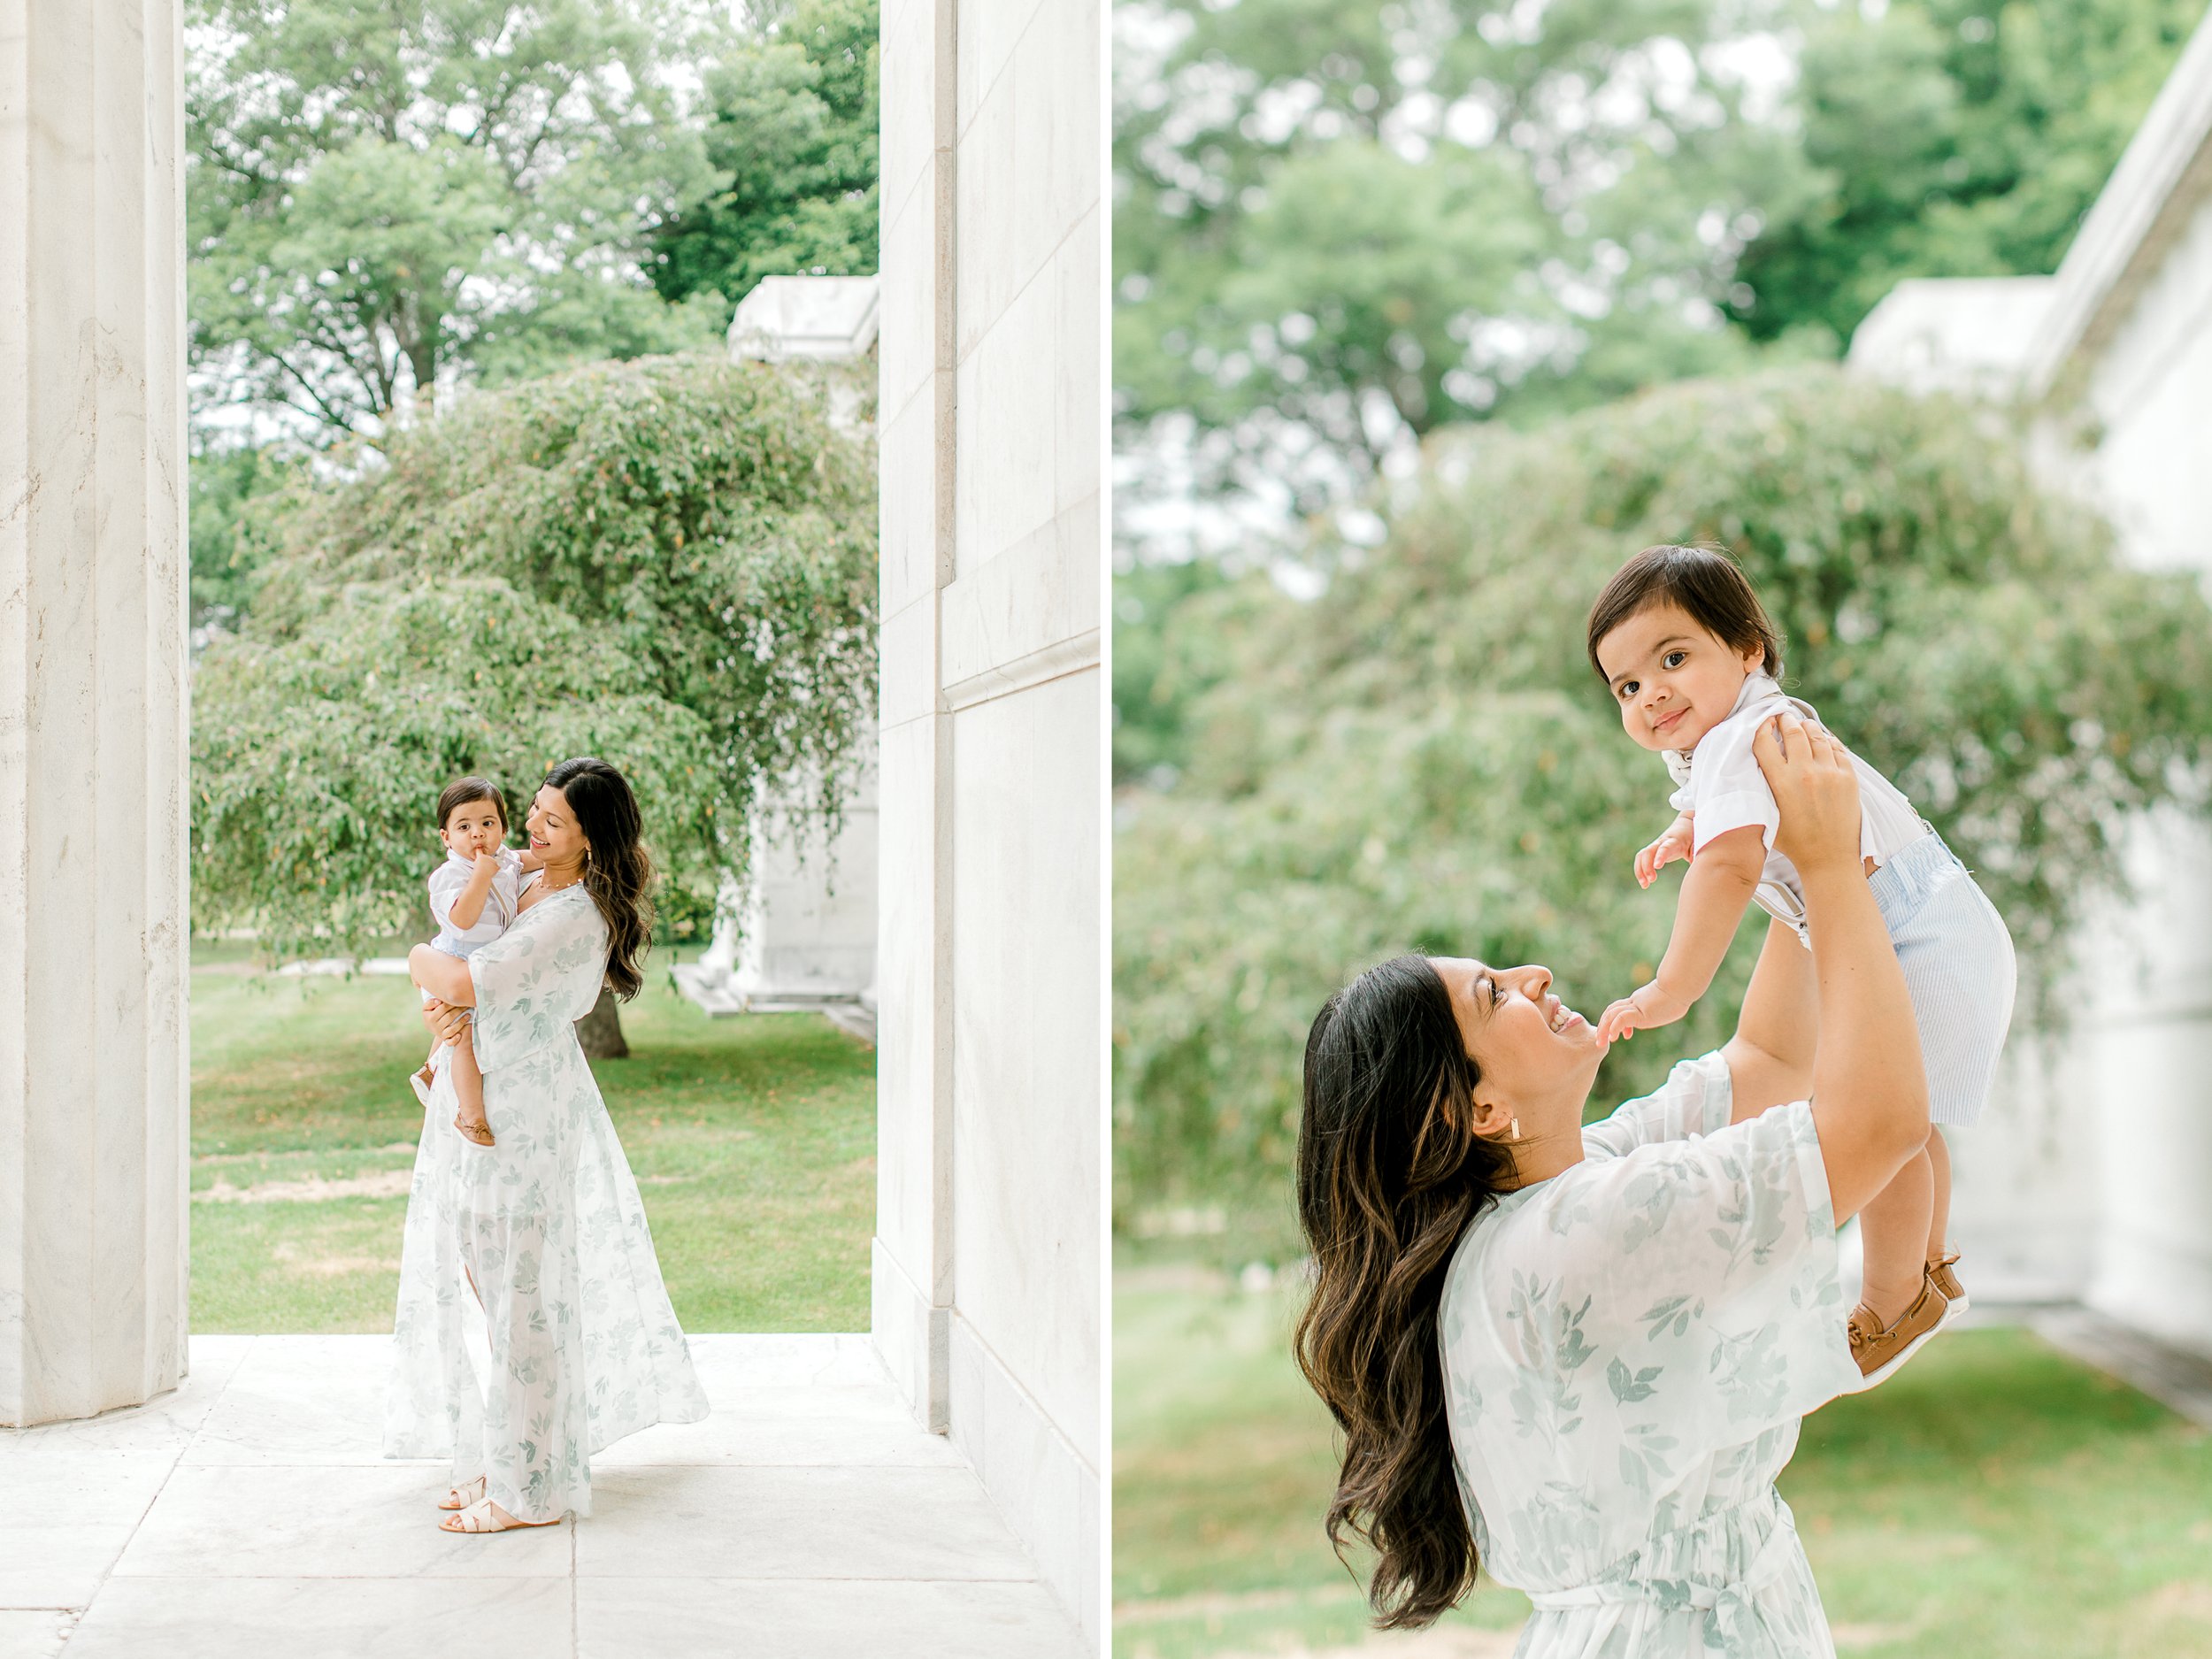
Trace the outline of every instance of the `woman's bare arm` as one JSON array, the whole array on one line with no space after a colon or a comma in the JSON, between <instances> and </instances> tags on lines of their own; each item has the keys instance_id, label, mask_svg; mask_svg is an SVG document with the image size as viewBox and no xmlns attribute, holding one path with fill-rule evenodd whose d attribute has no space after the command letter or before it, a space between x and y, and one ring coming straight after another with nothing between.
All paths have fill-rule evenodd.
<instances>
[{"instance_id":1,"label":"woman's bare arm","mask_svg":"<svg viewBox=\"0 0 2212 1659\"><path fill-rule=\"evenodd\" d=\"M1817 991L1818 1025L1810 1100L1837 1221L1854 1216L1924 1144L1930 1132L1925 1074L1914 1017L1896 957L1864 874L1859 844L1860 808L1857 785L1847 751L1815 726L1786 715L1761 726L1754 752L1781 810L1776 844L1798 868L1804 888Z\"/></svg>"},{"instance_id":2,"label":"woman's bare arm","mask_svg":"<svg viewBox=\"0 0 2212 1659\"><path fill-rule=\"evenodd\" d=\"M420 943L411 949L408 957L411 978L419 987L444 1002L456 1007L473 1007L475 999L473 981L466 961Z\"/></svg>"},{"instance_id":3,"label":"woman's bare arm","mask_svg":"<svg viewBox=\"0 0 2212 1659\"><path fill-rule=\"evenodd\" d=\"M1741 1121L1778 1104L1806 1098L1811 1089L1817 1044L1819 1006L1812 955L1786 924L1772 919L1746 995L1736 1033L1723 1050L1732 1075L1732 1121Z\"/></svg>"}]
</instances>

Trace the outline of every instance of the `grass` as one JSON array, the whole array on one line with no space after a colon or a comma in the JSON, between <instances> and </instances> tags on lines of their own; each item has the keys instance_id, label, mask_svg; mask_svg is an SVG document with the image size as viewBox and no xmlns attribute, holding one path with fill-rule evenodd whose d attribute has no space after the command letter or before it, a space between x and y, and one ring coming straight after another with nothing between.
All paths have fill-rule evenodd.
<instances>
[{"instance_id":1,"label":"grass","mask_svg":"<svg viewBox=\"0 0 2212 1659\"><path fill-rule=\"evenodd\" d=\"M1881 1390L1833 1403L1810 1417L1781 1488L1795 1511L1842 1654L1913 1659L2212 1659L2212 1439L2148 1399L2054 1352L2024 1330L1988 1329L1947 1336ZM1167 1659L1356 1644L1364 1630L1363 1606L1318 1528L1335 1471L1330 1425L1286 1354L1293 1302L1284 1294L1245 1294L1198 1276L1156 1269L1124 1278L1115 1297L1114 1586L1117 1654L1126 1659ZM1486 1582L1453 1620L1496 1630L1526 1616L1522 1597ZM1399 1642L1374 1638L1379 1655Z\"/></svg>"},{"instance_id":2,"label":"grass","mask_svg":"<svg viewBox=\"0 0 2212 1659\"><path fill-rule=\"evenodd\" d=\"M404 1079L427 1048L412 987L397 978L285 978L253 972L235 950L196 947L192 986L192 1311L196 1332L383 1332L391 1328L404 1191L423 1116ZM710 1019L674 993L660 957L641 995L623 1010L632 1058L594 1064L603 1094L641 1188L661 1263L679 1318L693 1331L841 1331L868 1326L868 1248L874 1213L874 1053L814 1015ZM226 1201L216 1194L242 1190L257 1202Z\"/></svg>"}]
</instances>

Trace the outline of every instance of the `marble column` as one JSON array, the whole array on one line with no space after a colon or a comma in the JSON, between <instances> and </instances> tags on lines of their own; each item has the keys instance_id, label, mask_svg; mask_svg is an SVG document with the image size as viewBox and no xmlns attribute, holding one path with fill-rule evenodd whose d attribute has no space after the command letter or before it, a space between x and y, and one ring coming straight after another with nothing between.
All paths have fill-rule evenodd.
<instances>
[{"instance_id":1,"label":"marble column","mask_svg":"<svg viewBox=\"0 0 2212 1659\"><path fill-rule=\"evenodd\" d=\"M1089 1641L1103 1646L1105 1617L1098 1574L1103 1463L1105 691L1102 666L1106 489L1105 10L1102 0L887 0L882 10L882 304L880 384L882 707L879 807L879 1194L873 1304L875 1340L925 1421L949 1434Z\"/></svg>"},{"instance_id":2,"label":"marble column","mask_svg":"<svg viewBox=\"0 0 2212 1659\"><path fill-rule=\"evenodd\" d=\"M0 1425L76 1417L139 1402L179 1383L186 1359L188 1064L187 1061L187 695L181 35L178 0L0 0Z\"/></svg>"}]
</instances>

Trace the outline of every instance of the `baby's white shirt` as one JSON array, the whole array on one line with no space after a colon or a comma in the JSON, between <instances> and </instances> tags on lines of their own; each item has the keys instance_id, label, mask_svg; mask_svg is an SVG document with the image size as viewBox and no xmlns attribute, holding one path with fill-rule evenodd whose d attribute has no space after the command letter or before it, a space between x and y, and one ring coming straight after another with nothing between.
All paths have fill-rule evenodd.
<instances>
[{"instance_id":1,"label":"baby's white shirt","mask_svg":"<svg viewBox=\"0 0 2212 1659\"><path fill-rule=\"evenodd\" d=\"M473 876L473 861L451 852L431 873L427 884L430 909L439 929L433 946L447 954L465 959L474 949L498 938L518 916L521 874L519 853L503 846L495 853L500 866L474 926L457 929L451 921L450 909Z\"/></svg>"},{"instance_id":2,"label":"baby's white shirt","mask_svg":"<svg viewBox=\"0 0 2212 1659\"><path fill-rule=\"evenodd\" d=\"M1778 711L1792 709L1809 718L1816 718L1810 705L1784 694L1771 676L1757 673L1747 676L1730 714L1703 735L1690 755L1662 751L1677 787L1669 802L1678 811L1693 812L1693 854L1720 834L1751 825L1760 827L1766 855L1755 898L1763 907L1807 938L1802 884L1794 864L1772 846L1780 814L1752 749L1758 726ZM1850 757L1860 784L1862 856L1883 864L1905 848L1932 832L1907 799L1889 780L1855 754Z\"/></svg>"}]
</instances>

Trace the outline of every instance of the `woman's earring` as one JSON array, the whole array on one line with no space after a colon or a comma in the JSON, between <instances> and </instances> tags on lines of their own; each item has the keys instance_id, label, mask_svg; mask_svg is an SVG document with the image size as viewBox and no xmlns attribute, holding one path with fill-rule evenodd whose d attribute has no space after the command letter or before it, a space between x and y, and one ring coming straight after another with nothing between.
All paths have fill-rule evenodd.
<instances>
[{"instance_id":1,"label":"woman's earring","mask_svg":"<svg viewBox=\"0 0 2212 1659\"><path fill-rule=\"evenodd\" d=\"M1510 1120L1510 1140L1517 1141L1521 1138L1521 1130L1517 1116Z\"/></svg>"}]
</instances>

